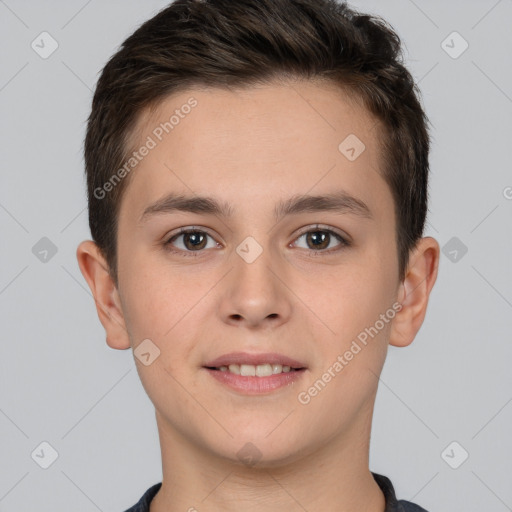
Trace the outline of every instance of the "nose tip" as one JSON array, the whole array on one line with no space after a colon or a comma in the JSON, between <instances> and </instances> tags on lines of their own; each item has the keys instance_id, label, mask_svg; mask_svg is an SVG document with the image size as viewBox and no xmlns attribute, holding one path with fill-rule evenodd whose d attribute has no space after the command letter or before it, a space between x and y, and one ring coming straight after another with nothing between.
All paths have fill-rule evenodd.
<instances>
[{"instance_id":1,"label":"nose tip","mask_svg":"<svg viewBox=\"0 0 512 512\"><path fill-rule=\"evenodd\" d=\"M229 278L229 290L225 297L222 306L225 320L232 324L239 325L246 323L248 327L256 327L262 323L276 325L286 320L290 316L291 308L286 290L281 281L272 269L268 260L269 251L262 251L256 259L249 264L243 256L235 263L235 270ZM251 249L251 242L247 242L250 253Z\"/></svg>"},{"instance_id":2,"label":"nose tip","mask_svg":"<svg viewBox=\"0 0 512 512\"><path fill-rule=\"evenodd\" d=\"M247 321L250 325L256 325L260 322L259 318L254 315L254 319L250 319L253 318L248 314L244 315L246 316L236 313L231 315L231 319L238 323L245 321L243 320ZM270 313L264 317L264 320L274 320L279 318L279 314L275 313Z\"/></svg>"}]
</instances>

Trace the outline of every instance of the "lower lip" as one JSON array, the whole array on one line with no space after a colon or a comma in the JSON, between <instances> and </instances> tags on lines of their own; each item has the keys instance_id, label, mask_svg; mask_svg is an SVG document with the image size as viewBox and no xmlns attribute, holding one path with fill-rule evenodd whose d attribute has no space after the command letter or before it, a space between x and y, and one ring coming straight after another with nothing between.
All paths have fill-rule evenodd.
<instances>
[{"instance_id":1,"label":"lower lip","mask_svg":"<svg viewBox=\"0 0 512 512\"><path fill-rule=\"evenodd\" d=\"M242 376L226 371L215 370L208 368L204 368L213 378L232 389L242 393L255 395L267 393L291 384L302 378L305 371L304 369L277 374L265 377L249 376Z\"/></svg>"}]
</instances>

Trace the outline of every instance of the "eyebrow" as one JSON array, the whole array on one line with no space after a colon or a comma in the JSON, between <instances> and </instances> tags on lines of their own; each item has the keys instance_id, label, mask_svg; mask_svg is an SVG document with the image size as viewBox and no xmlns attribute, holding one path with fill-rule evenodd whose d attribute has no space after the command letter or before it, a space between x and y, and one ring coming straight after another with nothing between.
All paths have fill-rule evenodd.
<instances>
[{"instance_id":1,"label":"eyebrow","mask_svg":"<svg viewBox=\"0 0 512 512\"><path fill-rule=\"evenodd\" d=\"M322 195L296 195L284 201L280 201L274 208L274 217L277 221L284 216L310 212L334 211L343 214L351 214L368 219L373 218L370 208L361 200L341 190L333 193ZM233 216L233 208L227 203L222 203L211 197L203 196L187 196L171 193L146 207L138 222L144 222L156 215L172 213L177 211L211 215L227 218Z\"/></svg>"}]
</instances>

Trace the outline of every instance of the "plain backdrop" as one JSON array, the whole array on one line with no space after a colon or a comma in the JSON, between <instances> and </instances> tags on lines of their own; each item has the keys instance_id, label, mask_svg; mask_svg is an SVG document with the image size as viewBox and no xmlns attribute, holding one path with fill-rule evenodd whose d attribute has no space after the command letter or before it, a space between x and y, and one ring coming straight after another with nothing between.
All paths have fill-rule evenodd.
<instances>
[{"instance_id":1,"label":"plain backdrop","mask_svg":"<svg viewBox=\"0 0 512 512\"><path fill-rule=\"evenodd\" d=\"M46 1L0 0L1 65L0 70L1 146L0 227L1 231L0 294L1 326L0 363L0 512L122 511L135 503L149 486L162 480L160 452L153 407L139 381L132 353L109 349L92 298L75 260L76 245L89 237L82 152L85 126L98 73L125 38L167 4L156 0L91 1L77 0ZM510 370L512 351L512 175L510 158L512 103L512 1L358 0L349 5L386 18L403 40L407 65L419 83L424 105L433 127L432 136L430 202L427 234L436 237L444 251L424 325L411 347L401 349L391 347L381 379L372 429L370 468L391 478L399 498L413 500L432 512L512 511L512 374Z\"/></svg>"}]
</instances>

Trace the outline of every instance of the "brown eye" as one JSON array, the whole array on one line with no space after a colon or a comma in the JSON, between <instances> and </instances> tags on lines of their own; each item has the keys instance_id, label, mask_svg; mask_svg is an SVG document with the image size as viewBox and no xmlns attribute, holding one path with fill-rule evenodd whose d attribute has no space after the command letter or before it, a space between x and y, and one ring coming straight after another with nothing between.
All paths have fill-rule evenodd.
<instances>
[{"instance_id":1,"label":"brown eye","mask_svg":"<svg viewBox=\"0 0 512 512\"><path fill-rule=\"evenodd\" d=\"M190 255L186 253L200 252L204 249L209 248L214 248L217 244L209 234L201 230L183 229L177 234L171 237L164 245L169 251L180 253L184 255ZM208 248L208 241L209 238L213 241Z\"/></svg>"},{"instance_id":2,"label":"brown eye","mask_svg":"<svg viewBox=\"0 0 512 512\"><path fill-rule=\"evenodd\" d=\"M306 242L310 248L319 249L324 249L328 247L330 239L330 234L324 231L311 231L306 234Z\"/></svg>"},{"instance_id":3,"label":"brown eye","mask_svg":"<svg viewBox=\"0 0 512 512\"><path fill-rule=\"evenodd\" d=\"M202 249L206 246L206 242L207 238L203 233L199 232L188 232L183 234L184 245L187 249L192 250L197 250Z\"/></svg>"},{"instance_id":4,"label":"brown eye","mask_svg":"<svg viewBox=\"0 0 512 512\"><path fill-rule=\"evenodd\" d=\"M296 240L304 239L306 244L304 248L313 252L331 252L329 249L337 250L350 245L350 243L340 235L329 229L314 229L301 234Z\"/></svg>"}]
</instances>

